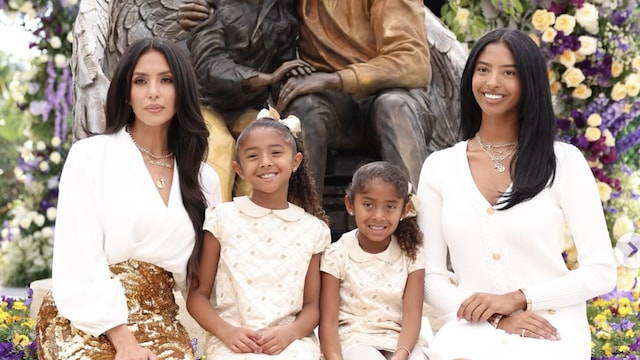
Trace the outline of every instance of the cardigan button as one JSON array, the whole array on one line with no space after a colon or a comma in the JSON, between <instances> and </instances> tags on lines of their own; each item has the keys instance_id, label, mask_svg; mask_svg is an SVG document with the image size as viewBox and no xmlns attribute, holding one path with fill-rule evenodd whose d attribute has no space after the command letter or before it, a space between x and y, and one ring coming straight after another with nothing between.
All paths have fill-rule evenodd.
<instances>
[{"instance_id":1,"label":"cardigan button","mask_svg":"<svg viewBox=\"0 0 640 360\"><path fill-rule=\"evenodd\" d=\"M492 258L497 261L501 259L501 255L498 253L493 253Z\"/></svg>"}]
</instances>

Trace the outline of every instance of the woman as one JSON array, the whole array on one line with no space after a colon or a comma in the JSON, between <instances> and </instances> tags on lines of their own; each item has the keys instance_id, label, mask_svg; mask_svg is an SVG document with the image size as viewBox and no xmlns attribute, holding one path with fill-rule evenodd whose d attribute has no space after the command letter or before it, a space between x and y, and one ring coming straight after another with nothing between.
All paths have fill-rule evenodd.
<instances>
[{"instance_id":1,"label":"woman","mask_svg":"<svg viewBox=\"0 0 640 360\"><path fill-rule=\"evenodd\" d=\"M62 172L54 244L52 291L45 299L37 318L38 359L194 359L189 336L176 319L178 310L172 289L186 289L187 277L198 264L197 258L189 258L194 248L202 245L202 228L206 206L221 202L218 175L202 161L206 157L208 132L200 113L196 77L187 56L169 40L154 38L134 42L120 60L107 95L105 133L77 141L71 149Z\"/></svg>"},{"instance_id":2,"label":"woman","mask_svg":"<svg viewBox=\"0 0 640 360\"><path fill-rule=\"evenodd\" d=\"M605 221L594 178L584 157L575 146L554 140L555 123L544 58L538 47L524 32L500 28L490 32L477 41L471 50L461 80L461 130L464 140L451 148L435 153L426 160L421 173L418 195L424 207L419 217L420 226L425 233L426 268L425 287L426 301L444 314L443 323L428 351L435 359L437 354L445 358L462 357L473 359L590 359L590 334L586 314L586 301L615 287L616 271ZM579 255L580 267L574 271L568 270L562 256L565 224L569 225ZM457 279L457 285L448 279L447 250ZM463 338L466 346L458 346Z\"/></svg>"}]
</instances>

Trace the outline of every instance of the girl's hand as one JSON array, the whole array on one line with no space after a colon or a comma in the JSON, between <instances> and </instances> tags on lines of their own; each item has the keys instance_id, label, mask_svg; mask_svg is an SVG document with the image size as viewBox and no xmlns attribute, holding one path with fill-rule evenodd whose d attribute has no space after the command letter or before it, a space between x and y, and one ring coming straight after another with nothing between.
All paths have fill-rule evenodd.
<instances>
[{"instance_id":1,"label":"girl's hand","mask_svg":"<svg viewBox=\"0 0 640 360\"><path fill-rule=\"evenodd\" d=\"M485 293L474 293L461 304L458 310L457 315L458 319L464 319L471 322L475 322L486 321L492 315L496 313L506 315L511 314L516 311L526 308L526 301L521 291L515 291L510 293L500 295Z\"/></svg>"},{"instance_id":2,"label":"girl's hand","mask_svg":"<svg viewBox=\"0 0 640 360\"><path fill-rule=\"evenodd\" d=\"M549 323L546 319L535 313L528 311L524 312L518 312L510 316L505 317L499 322L498 327L508 333L522 336L532 338L551 340L560 340L560 335L555 327Z\"/></svg>"},{"instance_id":3,"label":"girl's hand","mask_svg":"<svg viewBox=\"0 0 640 360\"><path fill-rule=\"evenodd\" d=\"M225 336L221 339L229 349L235 353L263 353L262 349L257 342L261 336L258 332L248 329L240 327L231 327L231 331L225 331Z\"/></svg>"},{"instance_id":4,"label":"girl's hand","mask_svg":"<svg viewBox=\"0 0 640 360\"><path fill-rule=\"evenodd\" d=\"M277 326L275 327L268 328L261 331L261 335L258 343L261 347L263 349L263 353L270 355L276 355L281 353L288 345L292 343L294 339L290 337L290 331L286 331L286 326Z\"/></svg>"}]
</instances>

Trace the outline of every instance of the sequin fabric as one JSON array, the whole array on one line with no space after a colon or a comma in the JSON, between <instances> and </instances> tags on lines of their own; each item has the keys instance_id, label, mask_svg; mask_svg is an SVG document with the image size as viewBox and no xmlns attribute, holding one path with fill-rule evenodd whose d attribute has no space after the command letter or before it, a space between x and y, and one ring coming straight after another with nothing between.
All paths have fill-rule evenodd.
<instances>
[{"instance_id":1,"label":"sequin fabric","mask_svg":"<svg viewBox=\"0 0 640 360\"><path fill-rule=\"evenodd\" d=\"M129 260L108 266L113 276L119 279L124 289L129 310L128 327L142 346L151 349L161 360L191 360L195 358L188 333L176 318L179 310L173 295L173 278L171 273L158 266L134 260ZM95 337L75 328L70 321L59 315L50 291L44 298L38 314L36 329L36 338L38 346L38 359L45 360L112 360L117 352L105 334Z\"/></svg>"}]
</instances>

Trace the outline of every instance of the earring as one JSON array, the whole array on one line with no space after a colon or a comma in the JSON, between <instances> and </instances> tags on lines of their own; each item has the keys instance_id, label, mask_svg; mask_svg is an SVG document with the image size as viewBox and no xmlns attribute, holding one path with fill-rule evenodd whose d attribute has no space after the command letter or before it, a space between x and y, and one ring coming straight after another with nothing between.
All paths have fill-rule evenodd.
<instances>
[{"instance_id":1,"label":"earring","mask_svg":"<svg viewBox=\"0 0 640 360\"><path fill-rule=\"evenodd\" d=\"M354 216L354 212L352 211L350 212L349 213L350 216Z\"/></svg>"},{"instance_id":2,"label":"earring","mask_svg":"<svg viewBox=\"0 0 640 360\"><path fill-rule=\"evenodd\" d=\"M403 221L405 219L402 217L398 220Z\"/></svg>"}]
</instances>

